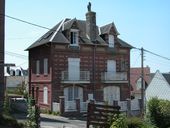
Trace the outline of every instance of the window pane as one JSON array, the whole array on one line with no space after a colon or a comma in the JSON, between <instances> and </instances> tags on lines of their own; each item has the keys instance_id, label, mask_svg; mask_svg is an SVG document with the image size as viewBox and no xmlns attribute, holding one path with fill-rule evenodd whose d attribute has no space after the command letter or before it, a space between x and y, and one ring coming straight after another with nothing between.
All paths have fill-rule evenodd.
<instances>
[{"instance_id":1,"label":"window pane","mask_svg":"<svg viewBox=\"0 0 170 128\"><path fill-rule=\"evenodd\" d=\"M44 97L43 100L44 104L48 104L48 88L46 87L44 87L43 92L44 92L43 97Z\"/></svg>"},{"instance_id":2,"label":"window pane","mask_svg":"<svg viewBox=\"0 0 170 128\"><path fill-rule=\"evenodd\" d=\"M73 30L75 29L71 30L70 37L71 35L70 39L71 41L71 45L75 45L73 46L78 45L78 30Z\"/></svg>"},{"instance_id":3,"label":"window pane","mask_svg":"<svg viewBox=\"0 0 170 128\"><path fill-rule=\"evenodd\" d=\"M40 74L40 61L38 59L36 62L36 74Z\"/></svg>"},{"instance_id":4,"label":"window pane","mask_svg":"<svg viewBox=\"0 0 170 128\"><path fill-rule=\"evenodd\" d=\"M48 74L48 59L46 57L44 60L44 74Z\"/></svg>"},{"instance_id":5,"label":"window pane","mask_svg":"<svg viewBox=\"0 0 170 128\"><path fill-rule=\"evenodd\" d=\"M109 35L109 47L114 47L114 36L113 35Z\"/></svg>"},{"instance_id":6,"label":"window pane","mask_svg":"<svg viewBox=\"0 0 170 128\"><path fill-rule=\"evenodd\" d=\"M73 87L68 87L68 101L72 101L73 99Z\"/></svg>"},{"instance_id":7,"label":"window pane","mask_svg":"<svg viewBox=\"0 0 170 128\"><path fill-rule=\"evenodd\" d=\"M74 89L74 99L79 98L78 95L79 97L78 92L78 87L75 86Z\"/></svg>"}]
</instances>

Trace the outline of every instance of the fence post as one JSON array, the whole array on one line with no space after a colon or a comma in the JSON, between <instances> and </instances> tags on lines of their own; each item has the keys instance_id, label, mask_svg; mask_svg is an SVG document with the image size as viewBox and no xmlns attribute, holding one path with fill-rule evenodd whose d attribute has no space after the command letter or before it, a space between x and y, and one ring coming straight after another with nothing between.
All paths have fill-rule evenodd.
<instances>
[{"instance_id":1,"label":"fence post","mask_svg":"<svg viewBox=\"0 0 170 128\"><path fill-rule=\"evenodd\" d=\"M60 106L60 113L63 114L65 110L65 104L64 100L65 102L65 97L64 96L60 96L59 98Z\"/></svg>"},{"instance_id":2,"label":"fence post","mask_svg":"<svg viewBox=\"0 0 170 128\"><path fill-rule=\"evenodd\" d=\"M131 101L128 97L127 102L127 116L130 116L131 114Z\"/></svg>"}]
</instances>

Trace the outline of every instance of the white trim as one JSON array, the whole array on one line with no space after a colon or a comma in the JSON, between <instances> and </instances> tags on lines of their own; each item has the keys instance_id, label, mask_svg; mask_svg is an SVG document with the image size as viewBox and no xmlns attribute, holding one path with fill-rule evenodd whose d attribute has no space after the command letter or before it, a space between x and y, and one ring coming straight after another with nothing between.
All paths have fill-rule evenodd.
<instances>
[{"instance_id":1,"label":"white trim","mask_svg":"<svg viewBox=\"0 0 170 128\"><path fill-rule=\"evenodd\" d=\"M69 31L74 32L78 32L80 30L78 29L72 29Z\"/></svg>"},{"instance_id":2,"label":"white trim","mask_svg":"<svg viewBox=\"0 0 170 128\"><path fill-rule=\"evenodd\" d=\"M99 36L101 33L100 26L99 28L98 26Z\"/></svg>"},{"instance_id":3,"label":"white trim","mask_svg":"<svg viewBox=\"0 0 170 128\"><path fill-rule=\"evenodd\" d=\"M49 41L51 42L54 38L57 33L63 24L66 19L63 19L63 20L59 26L56 30L54 34L52 36Z\"/></svg>"}]
</instances>

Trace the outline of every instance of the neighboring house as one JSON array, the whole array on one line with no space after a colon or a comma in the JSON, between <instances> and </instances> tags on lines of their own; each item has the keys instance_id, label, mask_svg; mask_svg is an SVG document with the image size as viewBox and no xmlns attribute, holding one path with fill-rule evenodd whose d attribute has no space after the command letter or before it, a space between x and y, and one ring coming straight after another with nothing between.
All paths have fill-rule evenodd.
<instances>
[{"instance_id":1,"label":"neighboring house","mask_svg":"<svg viewBox=\"0 0 170 128\"><path fill-rule=\"evenodd\" d=\"M93 98L96 102L101 102L105 101L111 104L115 101L124 101L128 98L130 98L130 90L129 86L130 76L130 49L133 47L127 43L119 38L118 37L119 34L113 22L112 23L99 27L96 24L96 13L91 11L90 8L86 14L86 20L70 19L65 19L60 22L54 27L49 31L41 37L27 49L29 52L29 89L30 93L36 100L40 107L45 109L54 110L53 105L55 103L59 103L61 96L64 96L65 100L65 107L67 108L75 106L75 99L79 98L81 102L85 102Z\"/></svg>"},{"instance_id":2,"label":"neighboring house","mask_svg":"<svg viewBox=\"0 0 170 128\"><path fill-rule=\"evenodd\" d=\"M28 71L23 69L20 67L5 67L5 71L4 75L5 73L5 78L6 88L10 88L10 89L14 88L13 89L19 86L20 85L24 84L27 85L28 83Z\"/></svg>"},{"instance_id":3,"label":"neighboring house","mask_svg":"<svg viewBox=\"0 0 170 128\"><path fill-rule=\"evenodd\" d=\"M131 97L133 97L134 97L134 99L132 98L131 103L131 114L134 115L138 115L140 114L140 110L141 108L139 100L140 102L141 100L141 74L142 68L140 67L136 67L134 68L130 68L130 79L131 93ZM146 88L150 82L150 68L148 67L144 67L143 71L144 73L144 80L143 78L144 82L144 88Z\"/></svg>"},{"instance_id":4,"label":"neighboring house","mask_svg":"<svg viewBox=\"0 0 170 128\"><path fill-rule=\"evenodd\" d=\"M130 79L131 91L131 95L135 97L137 99L141 99L141 72L142 70L140 66L139 68L137 67L135 68L130 68ZM143 72L144 70L144 88L148 88L147 87L150 82L150 68L148 67L144 67Z\"/></svg>"},{"instance_id":5,"label":"neighboring house","mask_svg":"<svg viewBox=\"0 0 170 128\"><path fill-rule=\"evenodd\" d=\"M170 100L170 73L161 73L160 71L156 71L156 73L155 74L151 74L152 78L153 77L145 92L147 102L150 98L156 97L160 99L169 100Z\"/></svg>"}]
</instances>

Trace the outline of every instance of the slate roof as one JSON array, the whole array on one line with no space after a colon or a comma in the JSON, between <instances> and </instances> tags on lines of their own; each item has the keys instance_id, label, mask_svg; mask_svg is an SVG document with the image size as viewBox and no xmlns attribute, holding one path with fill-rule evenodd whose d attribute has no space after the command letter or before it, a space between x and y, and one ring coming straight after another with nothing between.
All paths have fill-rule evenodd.
<instances>
[{"instance_id":1,"label":"slate roof","mask_svg":"<svg viewBox=\"0 0 170 128\"><path fill-rule=\"evenodd\" d=\"M119 32L118 32L116 27L113 21L112 23L105 25L101 27L100 28L101 33L99 34L108 34L109 33L111 28L113 27L116 32L116 35L119 35Z\"/></svg>"},{"instance_id":2,"label":"slate roof","mask_svg":"<svg viewBox=\"0 0 170 128\"><path fill-rule=\"evenodd\" d=\"M71 29L72 25L75 23L79 30L80 30L80 34L79 37L82 42L88 44L94 44L88 38L86 32L86 21L82 20L77 20L76 18L72 19L68 19L68 18L61 21L55 26L41 37L25 50L29 50L36 47L40 46L44 44L46 44L50 42L55 43L69 43L69 40L64 36L63 31ZM96 40L97 44L104 45L109 45L100 37L101 34L108 33L110 31L111 27L114 27L115 30L117 35L119 34L114 24L115 23L113 23L100 27L96 26ZM117 41L120 45L122 47L129 48L133 48L133 47L124 41L119 38L118 37ZM99 34L100 32L100 35Z\"/></svg>"}]
</instances>

